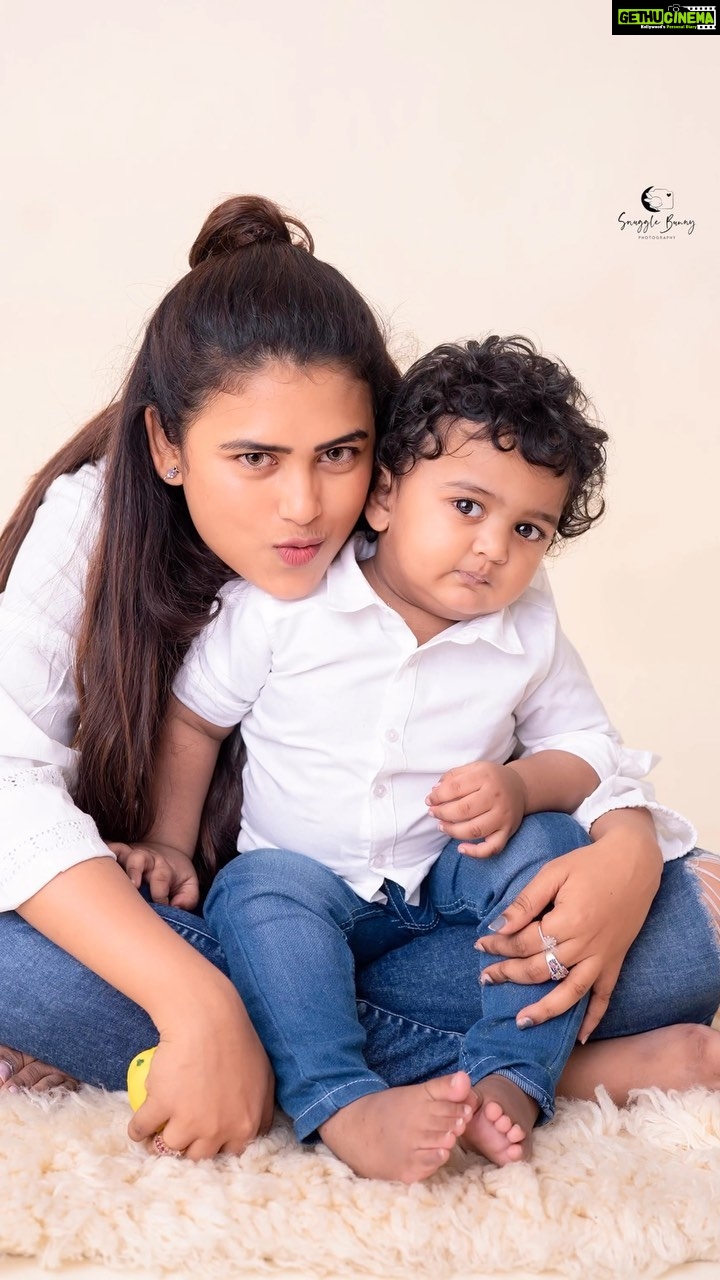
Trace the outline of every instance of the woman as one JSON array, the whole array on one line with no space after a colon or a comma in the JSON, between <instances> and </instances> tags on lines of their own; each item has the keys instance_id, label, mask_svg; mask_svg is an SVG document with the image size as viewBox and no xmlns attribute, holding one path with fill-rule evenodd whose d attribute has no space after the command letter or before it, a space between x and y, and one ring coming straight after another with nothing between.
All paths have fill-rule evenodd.
<instances>
[{"instance_id":1,"label":"woman","mask_svg":"<svg viewBox=\"0 0 720 1280\"><path fill-rule=\"evenodd\" d=\"M0 1039L15 1048L0 1055L25 1083L20 1051L88 1081L120 1089L129 1057L158 1038L146 1106L131 1120L130 1135L139 1141L163 1128L167 1145L197 1158L241 1149L271 1121L272 1081L266 1056L227 977L219 948L197 915L145 902L115 862L105 841L139 839L151 822L154 742L172 679L188 643L210 617L219 585L237 573L272 592L287 589L280 570L310 547L322 571L358 520L371 474L373 435L397 376L374 318L355 290L332 268L314 259L308 232L268 202L250 197L227 201L211 214L190 254L191 270L157 308L120 400L82 431L41 473L9 523L2 545L2 681L0 925L5 961L0 974ZM665 1066L657 1084L690 1084L683 1055L687 1037L664 1024L707 1022L720 1001L717 915L710 919L711 879L717 868L710 855L668 862L659 894L662 863L648 810L626 808L606 813L592 825L593 848L567 851L535 879L512 909L501 936L483 940L486 950L512 957L496 969L497 980L548 979L534 918L555 902L550 921L571 976L527 1012L538 1021L567 1008L592 985L596 988L581 1034L586 1037L601 1017L627 951L653 903L651 921L630 958L601 1034L615 1036L660 1028L612 1049L608 1076L609 1041L587 1046L570 1070L565 1089L587 1097L602 1079L621 1097ZM360 975L360 1004L372 1064L393 1084L452 1071L455 1038L473 1018L472 1001L481 999L470 937L458 931L456 952L431 937L387 956ZM225 749L205 811L199 858L206 878L232 853L239 800L234 782L239 742ZM691 1078L706 1084L717 1078L716 1040L699 1025L689 1033L709 1059ZM297 417L313 436L304 453L271 435L278 422L289 434ZM472 838L450 805L448 834ZM663 962L671 967L655 990L646 981ZM614 803L643 804L635 791Z\"/></svg>"}]
</instances>

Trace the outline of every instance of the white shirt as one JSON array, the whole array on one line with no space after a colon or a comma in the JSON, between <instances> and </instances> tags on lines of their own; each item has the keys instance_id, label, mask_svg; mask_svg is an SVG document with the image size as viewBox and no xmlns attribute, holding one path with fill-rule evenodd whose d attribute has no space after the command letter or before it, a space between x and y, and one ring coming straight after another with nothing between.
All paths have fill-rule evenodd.
<instances>
[{"instance_id":1,"label":"white shirt","mask_svg":"<svg viewBox=\"0 0 720 1280\"><path fill-rule=\"evenodd\" d=\"M579 657L562 632L543 569L520 599L501 612L454 624L421 646L400 616L377 597L356 563L356 545L347 545L313 594L301 601L279 601L243 581L222 588L219 616L198 636L175 682L176 697L209 722L225 728L242 722L247 758L243 771L243 810L237 848L284 847L312 856L344 878L367 901L377 896L385 878L401 884L411 900L447 839L427 810L424 798L447 769L479 759L498 762L548 749L566 750L588 761L602 782L575 815L586 828L608 808L648 805L648 792L636 784L656 760L648 753L626 751L610 722ZM657 834L668 858L688 851L695 843L695 831L682 819L656 807ZM372 554L372 548L358 540L359 554Z\"/></svg>"}]
</instances>

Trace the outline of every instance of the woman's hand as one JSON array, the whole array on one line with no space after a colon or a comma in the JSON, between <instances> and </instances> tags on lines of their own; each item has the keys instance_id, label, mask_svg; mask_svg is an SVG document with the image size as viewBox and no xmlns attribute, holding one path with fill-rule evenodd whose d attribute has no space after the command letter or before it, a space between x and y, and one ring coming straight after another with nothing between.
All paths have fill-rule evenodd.
<instances>
[{"instance_id":1,"label":"woman's hand","mask_svg":"<svg viewBox=\"0 0 720 1280\"><path fill-rule=\"evenodd\" d=\"M218 1001L216 994L200 1008L184 1007L181 1019L161 1030L160 1041L146 1081L147 1100L129 1122L128 1133L135 1142L145 1141L161 1131L164 1144L194 1160L212 1157L219 1153L241 1154L249 1143L268 1130L272 1122L274 1101L274 1079L270 1063L239 997L232 989Z\"/></svg>"},{"instance_id":2,"label":"woman's hand","mask_svg":"<svg viewBox=\"0 0 720 1280\"><path fill-rule=\"evenodd\" d=\"M539 872L503 914L504 923L492 936L481 938L475 946L487 953L510 957L484 971L493 982L546 983L549 975L537 921L545 934L558 940L553 952L570 973L541 1000L522 1009L517 1016L539 1024L566 1011L592 988L592 994L578 1037L584 1043L604 1015L627 952L643 924L660 883L662 861L650 815L644 810L617 810L598 819L592 829L593 843L552 860Z\"/></svg>"},{"instance_id":3,"label":"woman's hand","mask_svg":"<svg viewBox=\"0 0 720 1280\"><path fill-rule=\"evenodd\" d=\"M432 789L426 800L430 812L437 820L441 829L448 837L459 841L480 840L480 844L459 844L459 852L478 858L488 857L500 852L520 825L525 814L527 794L522 778L513 770L489 761L478 761L449 770Z\"/></svg>"},{"instance_id":4,"label":"woman's hand","mask_svg":"<svg viewBox=\"0 0 720 1280\"><path fill-rule=\"evenodd\" d=\"M108 846L116 855L118 862L138 890L144 880L148 885L152 901L192 911L199 903L199 887L198 878L191 859L183 852L170 846L146 840L141 843L131 844L108 842Z\"/></svg>"}]
</instances>

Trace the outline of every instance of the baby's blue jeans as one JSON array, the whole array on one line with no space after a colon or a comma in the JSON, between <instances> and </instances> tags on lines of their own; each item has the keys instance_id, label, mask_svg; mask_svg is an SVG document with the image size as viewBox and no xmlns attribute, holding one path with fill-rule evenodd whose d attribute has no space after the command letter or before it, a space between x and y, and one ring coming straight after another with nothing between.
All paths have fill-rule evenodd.
<instances>
[{"instance_id":1,"label":"baby's blue jeans","mask_svg":"<svg viewBox=\"0 0 720 1280\"><path fill-rule=\"evenodd\" d=\"M387 879L382 886L388 902L367 902L336 874L312 858L286 850L260 849L243 853L217 875L205 905L205 915L227 958L230 974L273 1064L278 1102L293 1120L297 1138L305 1139L337 1111L362 1096L388 1088L386 1082L365 1062L365 1033L357 1015L355 965L365 965L423 935L471 925L481 935L548 860L577 846L576 825L562 813L543 813L527 818L499 855L480 860L459 853L456 841L447 844L421 887L418 906L408 905L402 887ZM467 1072L473 1084L494 1072L506 1076L537 1102L545 1119L553 1115L556 1085L574 1045L588 998L549 1022L520 1031L514 1019L528 1000L528 988L505 982L481 987L482 1014L461 1037L454 1068ZM475 987L483 966L495 960L475 951ZM532 995L538 999L552 986L549 978Z\"/></svg>"}]
</instances>

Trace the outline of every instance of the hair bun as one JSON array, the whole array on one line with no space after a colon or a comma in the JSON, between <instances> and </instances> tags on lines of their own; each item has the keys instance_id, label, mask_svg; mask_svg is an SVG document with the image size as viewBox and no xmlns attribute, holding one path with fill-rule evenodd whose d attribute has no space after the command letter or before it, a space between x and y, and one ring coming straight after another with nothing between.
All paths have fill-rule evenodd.
<instances>
[{"instance_id":1,"label":"hair bun","mask_svg":"<svg viewBox=\"0 0 720 1280\"><path fill-rule=\"evenodd\" d=\"M269 199L251 195L231 197L216 207L208 216L190 251L189 258L190 267L194 268L208 259L234 253L249 246L261 243L270 243L295 245L312 254L314 250L313 239L306 227Z\"/></svg>"}]
</instances>

